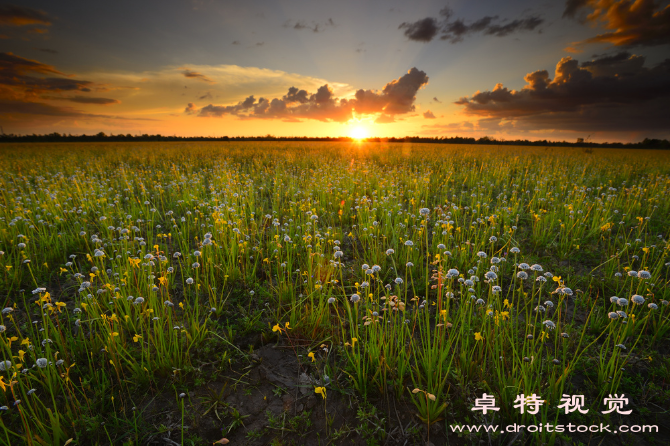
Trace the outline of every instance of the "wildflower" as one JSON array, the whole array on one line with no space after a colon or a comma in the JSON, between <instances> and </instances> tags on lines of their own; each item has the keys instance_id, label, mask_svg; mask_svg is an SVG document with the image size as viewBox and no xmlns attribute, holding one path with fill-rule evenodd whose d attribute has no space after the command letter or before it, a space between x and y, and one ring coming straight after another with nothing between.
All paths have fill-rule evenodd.
<instances>
[{"instance_id":1,"label":"wildflower","mask_svg":"<svg viewBox=\"0 0 670 446\"><path fill-rule=\"evenodd\" d=\"M617 303L619 298L617 296L613 296L611 297L610 298L610 302L615 304Z\"/></svg>"},{"instance_id":2,"label":"wildflower","mask_svg":"<svg viewBox=\"0 0 670 446\"><path fill-rule=\"evenodd\" d=\"M618 305L622 307L628 305L628 300L624 298L619 298L617 302Z\"/></svg>"},{"instance_id":3,"label":"wildflower","mask_svg":"<svg viewBox=\"0 0 670 446\"><path fill-rule=\"evenodd\" d=\"M533 264L535 265L530 266L530 268L532 271L541 272L543 271L543 267L542 266L538 264Z\"/></svg>"},{"instance_id":4,"label":"wildflower","mask_svg":"<svg viewBox=\"0 0 670 446\"><path fill-rule=\"evenodd\" d=\"M485 274L485 278L490 281L498 280L496 279L498 278L496 273L492 271L490 271Z\"/></svg>"},{"instance_id":5,"label":"wildflower","mask_svg":"<svg viewBox=\"0 0 670 446\"><path fill-rule=\"evenodd\" d=\"M517 273L517 277L522 280L524 280L528 278L528 274L524 271L520 271Z\"/></svg>"},{"instance_id":6,"label":"wildflower","mask_svg":"<svg viewBox=\"0 0 670 446\"><path fill-rule=\"evenodd\" d=\"M331 304L335 303L336 299L334 297L331 297L328 299L328 303Z\"/></svg>"},{"instance_id":7,"label":"wildflower","mask_svg":"<svg viewBox=\"0 0 670 446\"><path fill-rule=\"evenodd\" d=\"M475 339L475 341L483 341L484 338L483 337L480 332L476 332L474 335Z\"/></svg>"},{"instance_id":8,"label":"wildflower","mask_svg":"<svg viewBox=\"0 0 670 446\"><path fill-rule=\"evenodd\" d=\"M186 283L189 284L189 285L194 283L194 280L193 279L189 277L189 278L186 279Z\"/></svg>"},{"instance_id":9,"label":"wildflower","mask_svg":"<svg viewBox=\"0 0 670 446\"><path fill-rule=\"evenodd\" d=\"M39 358L36 360L36 364L39 368L43 368L47 367L48 363L48 360L45 358Z\"/></svg>"},{"instance_id":10,"label":"wildflower","mask_svg":"<svg viewBox=\"0 0 670 446\"><path fill-rule=\"evenodd\" d=\"M643 279L649 279L651 278L651 274L647 271L639 271L637 274L638 278Z\"/></svg>"},{"instance_id":11,"label":"wildflower","mask_svg":"<svg viewBox=\"0 0 670 446\"><path fill-rule=\"evenodd\" d=\"M496 285L492 287L492 291L495 295L496 294L502 291L502 289L501 287Z\"/></svg>"},{"instance_id":12,"label":"wildflower","mask_svg":"<svg viewBox=\"0 0 670 446\"><path fill-rule=\"evenodd\" d=\"M3 361L0 361L0 371L5 371L10 370L12 364L11 361L7 360Z\"/></svg>"},{"instance_id":13,"label":"wildflower","mask_svg":"<svg viewBox=\"0 0 670 446\"><path fill-rule=\"evenodd\" d=\"M520 253L520 249L518 247L515 247L511 248L510 252L514 254L518 254Z\"/></svg>"},{"instance_id":14,"label":"wildflower","mask_svg":"<svg viewBox=\"0 0 670 446\"><path fill-rule=\"evenodd\" d=\"M642 305L645 301L644 297L636 294L631 297L631 301L635 304L638 305Z\"/></svg>"},{"instance_id":15,"label":"wildflower","mask_svg":"<svg viewBox=\"0 0 670 446\"><path fill-rule=\"evenodd\" d=\"M487 255L485 252L481 251L480 250L477 254L477 256L483 259L484 259L488 256Z\"/></svg>"},{"instance_id":16,"label":"wildflower","mask_svg":"<svg viewBox=\"0 0 670 446\"><path fill-rule=\"evenodd\" d=\"M315 362L315 354L312 352L311 352L307 355L310 359L311 357L312 362Z\"/></svg>"},{"instance_id":17,"label":"wildflower","mask_svg":"<svg viewBox=\"0 0 670 446\"><path fill-rule=\"evenodd\" d=\"M621 344L618 344L614 346L623 350L627 350L626 349L625 345Z\"/></svg>"},{"instance_id":18,"label":"wildflower","mask_svg":"<svg viewBox=\"0 0 670 446\"><path fill-rule=\"evenodd\" d=\"M358 294L354 294L350 297L350 301L353 303L357 303L360 299L360 296Z\"/></svg>"},{"instance_id":19,"label":"wildflower","mask_svg":"<svg viewBox=\"0 0 670 446\"><path fill-rule=\"evenodd\" d=\"M398 277L394 280L396 284L401 285L403 283L403 279L399 277Z\"/></svg>"},{"instance_id":20,"label":"wildflower","mask_svg":"<svg viewBox=\"0 0 670 446\"><path fill-rule=\"evenodd\" d=\"M405 246L412 247L414 245L412 241L411 240L407 240L404 244Z\"/></svg>"},{"instance_id":21,"label":"wildflower","mask_svg":"<svg viewBox=\"0 0 670 446\"><path fill-rule=\"evenodd\" d=\"M546 320L542 323L550 330L554 330L556 327L554 322L550 320Z\"/></svg>"},{"instance_id":22,"label":"wildflower","mask_svg":"<svg viewBox=\"0 0 670 446\"><path fill-rule=\"evenodd\" d=\"M616 310L617 315L621 318L625 319L629 316L623 311L621 310L617 311Z\"/></svg>"},{"instance_id":23,"label":"wildflower","mask_svg":"<svg viewBox=\"0 0 670 446\"><path fill-rule=\"evenodd\" d=\"M518 266L519 269L523 270L527 270L531 267L526 263L520 263Z\"/></svg>"},{"instance_id":24,"label":"wildflower","mask_svg":"<svg viewBox=\"0 0 670 446\"><path fill-rule=\"evenodd\" d=\"M139 305L145 302L145 299L142 297L137 297L134 301L133 303L137 305Z\"/></svg>"},{"instance_id":25,"label":"wildflower","mask_svg":"<svg viewBox=\"0 0 670 446\"><path fill-rule=\"evenodd\" d=\"M390 255L394 254L395 251L392 249L387 249L386 251L386 255Z\"/></svg>"},{"instance_id":26,"label":"wildflower","mask_svg":"<svg viewBox=\"0 0 670 446\"><path fill-rule=\"evenodd\" d=\"M608 315L609 318L613 320L619 319L617 318L619 317L618 314L616 312L609 312Z\"/></svg>"},{"instance_id":27,"label":"wildflower","mask_svg":"<svg viewBox=\"0 0 670 446\"><path fill-rule=\"evenodd\" d=\"M325 401L326 398L326 388L324 387L315 387L315 392L316 394L320 394Z\"/></svg>"},{"instance_id":28,"label":"wildflower","mask_svg":"<svg viewBox=\"0 0 670 446\"><path fill-rule=\"evenodd\" d=\"M554 306L553 302L549 301L545 301L544 304L545 307L549 308L553 308Z\"/></svg>"},{"instance_id":29,"label":"wildflower","mask_svg":"<svg viewBox=\"0 0 670 446\"><path fill-rule=\"evenodd\" d=\"M27 395L29 396L35 393L36 391L37 390L33 388L27 391Z\"/></svg>"},{"instance_id":30,"label":"wildflower","mask_svg":"<svg viewBox=\"0 0 670 446\"><path fill-rule=\"evenodd\" d=\"M493 236L492 235L489 239L489 242L493 243L497 242L497 237Z\"/></svg>"},{"instance_id":31,"label":"wildflower","mask_svg":"<svg viewBox=\"0 0 670 446\"><path fill-rule=\"evenodd\" d=\"M426 208L421 208L419 212L420 214L420 215L424 216L424 217L429 215L430 213L430 209Z\"/></svg>"},{"instance_id":32,"label":"wildflower","mask_svg":"<svg viewBox=\"0 0 670 446\"><path fill-rule=\"evenodd\" d=\"M658 306L654 303L649 303L648 306L649 309L653 310L657 310L658 308Z\"/></svg>"},{"instance_id":33,"label":"wildflower","mask_svg":"<svg viewBox=\"0 0 670 446\"><path fill-rule=\"evenodd\" d=\"M195 250L193 254L196 258L197 257L201 256L201 252L197 250L196 251Z\"/></svg>"}]
</instances>

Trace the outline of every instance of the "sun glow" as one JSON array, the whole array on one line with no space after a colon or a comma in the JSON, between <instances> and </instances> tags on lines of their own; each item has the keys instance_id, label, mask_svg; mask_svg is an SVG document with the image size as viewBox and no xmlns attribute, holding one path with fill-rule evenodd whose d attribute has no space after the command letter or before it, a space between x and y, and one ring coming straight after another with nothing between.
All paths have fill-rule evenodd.
<instances>
[{"instance_id":1,"label":"sun glow","mask_svg":"<svg viewBox=\"0 0 670 446\"><path fill-rule=\"evenodd\" d=\"M352 128L350 132L350 136L355 139L360 140L367 138L369 134L368 130L364 127L360 126L357 126Z\"/></svg>"}]
</instances>

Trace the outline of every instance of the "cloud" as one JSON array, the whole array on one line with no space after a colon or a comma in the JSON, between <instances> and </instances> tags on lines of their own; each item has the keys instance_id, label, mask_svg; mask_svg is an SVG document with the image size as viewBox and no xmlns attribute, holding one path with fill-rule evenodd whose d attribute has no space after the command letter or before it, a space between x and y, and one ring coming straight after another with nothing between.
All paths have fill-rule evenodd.
<instances>
[{"instance_id":1,"label":"cloud","mask_svg":"<svg viewBox=\"0 0 670 446\"><path fill-rule=\"evenodd\" d=\"M191 69L185 68L184 68L182 72L183 76L187 78L195 79L203 81L209 83L214 83L213 81L206 76L198 72L190 70Z\"/></svg>"},{"instance_id":2,"label":"cloud","mask_svg":"<svg viewBox=\"0 0 670 446\"><path fill-rule=\"evenodd\" d=\"M606 32L579 42L575 42L567 49L577 53L580 48L588 44L601 43L607 43L621 47L654 46L670 44L670 5L651 0L568 0L562 17L575 18L579 12L584 10L589 13L584 20L595 24L603 24Z\"/></svg>"},{"instance_id":3,"label":"cloud","mask_svg":"<svg viewBox=\"0 0 670 446\"><path fill-rule=\"evenodd\" d=\"M45 12L43 11L27 7L12 5L2 5L0 8L0 25L18 26L35 25L40 25L47 26L51 25L51 20Z\"/></svg>"},{"instance_id":4,"label":"cloud","mask_svg":"<svg viewBox=\"0 0 670 446\"><path fill-rule=\"evenodd\" d=\"M88 104L103 105L118 104L122 102L116 99L95 97L81 96L76 96L72 97L55 98L55 99L68 101L77 103Z\"/></svg>"},{"instance_id":5,"label":"cloud","mask_svg":"<svg viewBox=\"0 0 670 446\"><path fill-rule=\"evenodd\" d=\"M429 42L436 37L440 30L440 26L437 19L430 17L428 17L412 23L404 22L399 26L399 29L405 29L404 34L408 39L421 42Z\"/></svg>"},{"instance_id":6,"label":"cloud","mask_svg":"<svg viewBox=\"0 0 670 446\"><path fill-rule=\"evenodd\" d=\"M249 96L244 100L232 105L216 105L210 104L200 109L198 113L199 117L221 117L225 115L232 115L244 119L264 118L289 120L312 119L323 121L345 122L352 118L354 112L358 115L379 115L376 122L394 122L394 116L415 111L416 92L429 82L425 72L412 68L408 73L386 84L381 91L358 89L351 98L337 98L332 88L328 84L320 86L315 93L310 93L306 90L293 87L289 88L287 93L280 98L269 99L261 96L257 101L254 95ZM187 107L187 114L194 112Z\"/></svg>"},{"instance_id":7,"label":"cloud","mask_svg":"<svg viewBox=\"0 0 670 446\"><path fill-rule=\"evenodd\" d=\"M330 18L324 22L316 22L314 21L308 22L305 20L296 20L298 21L287 20L282 26L286 28L291 28L297 30L309 30L315 33L323 32L326 28L331 27L335 27L336 25L332 18Z\"/></svg>"},{"instance_id":8,"label":"cloud","mask_svg":"<svg viewBox=\"0 0 670 446\"><path fill-rule=\"evenodd\" d=\"M437 97L433 97L433 101L438 103L442 103Z\"/></svg>"},{"instance_id":9,"label":"cloud","mask_svg":"<svg viewBox=\"0 0 670 446\"><path fill-rule=\"evenodd\" d=\"M236 40L231 43L234 45L240 45L240 41Z\"/></svg>"},{"instance_id":10,"label":"cloud","mask_svg":"<svg viewBox=\"0 0 670 446\"><path fill-rule=\"evenodd\" d=\"M0 86L5 86L22 95L39 94L49 92L78 91L89 92L94 83L83 80L77 80L70 77L65 77L65 74L59 71L52 66L33 60L24 58L10 53L0 53ZM62 77L51 77L54 75Z\"/></svg>"},{"instance_id":11,"label":"cloud","mask_svg":"<svg viewBox=\"0 0 670 446\"><path fill-rule=\"evenodd\" d=\"M429 17L413 22L403 22L398 29L404 29L405 36L410 40L421 42L430 42L439 35L441 40L446 40L452 43L460 42L468 35L478 33L500 37L523 31L533 31L544 23L544 19L534 16L501 22L498 16L486 16L471 22L467 22L463 19L452 20L453 13L451 9L445 8L440 11L439 17Z\"/></svg>"},{"instance_id":12,"label":"cloud","mask_svg":"<svg viewBox=\"0 0 670 446\"><path fill-rule=\"evenodd\" d=\"M37 50L41 52L42 52L50 54L58 54L58 51L53 49L45 48L34 48Z\"/></svg>"},{"instance_id":13,"label":"cloud","mask_svg":"<svg viewBox=\"0 0 670 446\"><path fill-rule=\"evenodd\" d=\"M429 110L427 110L427 111L423 113L423 117L427 119L436 119L435 115Z\"/></svg>"},{"instance_id":14,"label":"cloud","mask_svg":"<svg viewBox=\"0 0 670 446\"><path fill-rule=\"evenodd\" d=\"M194 103L188 103L186 109L185 107L184 113L188 114L192 114L196 113L197 109L197 105L196 107Z\"/></svg>"},{"instance_id":15,"label":"cloud","mask_svg":"<svg viewBox=\"0 0 670 446\"><path fill-rule=\"evenodd\" d=\"M37 115L55 117L88 118L101 118L121 120L155 121L155 119L147 118L139 118L109 115L93 114L87 113L68 107L59 107L44 103L9 100L0 99L0 116L5 115L15 115L19 114L28 115Z\"/></svg>"},{"instance_id":16,"label":"cloud","mask_svg":"<svg viewBox=\"0 0 670 446\"><path fill-rule=\"evenodd\" d=\"M478 91L470 97L461 98L455 103L463 106L464 114L511 122L517 127L533 129L548 129L610 131L643 129L667 132L670 127L670 115L661 110L670 95L670 58L651 68L644 67L644 57L622 52L611 56L603 56L581 64L570 57L564 57L557 63L553 80L545 69L529 73L524 78L526 84L520 91L510 90L499 83L490 91Z\"/></svg>"}]
</instances>

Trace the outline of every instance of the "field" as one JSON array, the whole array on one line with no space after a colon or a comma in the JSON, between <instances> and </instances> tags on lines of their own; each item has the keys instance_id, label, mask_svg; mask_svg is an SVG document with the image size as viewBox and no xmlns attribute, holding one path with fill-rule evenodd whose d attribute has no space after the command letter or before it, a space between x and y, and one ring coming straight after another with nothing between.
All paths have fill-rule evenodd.
<instances>
[{"instance_id":1,"label":"field","mask_svg":"<svg viewBox=\"0 0 670 446\"><path fill-rule=\"evenodd\" d=\"M662 151L367 143L229 143L43 144L0 146L0 244L2 267L0 274L0 445L53 445L236 444L260 445L567 444L666 444L670 435L669 265L670 154ZM500 431L512 424L534 425L658 426L658 432L621 433L559 432L555 429ZM498 432L458 432L454 425L499 425Z\"/></svg>"}]
</instances>

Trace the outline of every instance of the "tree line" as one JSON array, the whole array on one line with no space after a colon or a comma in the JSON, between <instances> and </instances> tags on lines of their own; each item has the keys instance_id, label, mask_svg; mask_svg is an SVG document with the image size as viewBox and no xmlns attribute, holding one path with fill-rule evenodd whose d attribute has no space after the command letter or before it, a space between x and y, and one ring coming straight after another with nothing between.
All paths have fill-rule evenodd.
<instances>
[{"instance_id":1,"label":"tree line","mask_svg":"<svg viewBox=\"0 0 670 446\"><path fill-rule=\"evenodd\" d=\"M270 135L260 136L237 136L233 137L225 136L170 136L158 134L152 135L148 134L136 135L126 134L108 135L103 132L89 135L85 134L79 135L54 133L47 134L32 134L20 135L4 133L0 135L0 143L23 142L114 142L183 141L295 141L304 142L308 141L327 142L351 142L359 140L349 137L333 137L279 136ZM395 137L381 138L377 137L365 138L361 141L374 142L407 143L464 144L540 146L547 146L593 148L599 147L608 148L634 148L657 149L670 149L670 141L646 138L637 143L605 142L600 143L585 141L580 137L577 142L538 140L508 140L486 136L478 138L468 137L429 137L407 136L399 138Z\"/></svg>"}]
</instances>

